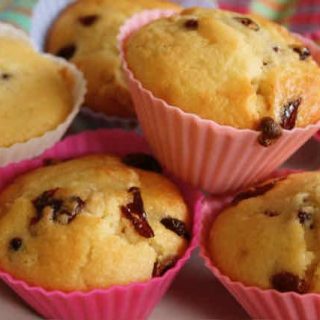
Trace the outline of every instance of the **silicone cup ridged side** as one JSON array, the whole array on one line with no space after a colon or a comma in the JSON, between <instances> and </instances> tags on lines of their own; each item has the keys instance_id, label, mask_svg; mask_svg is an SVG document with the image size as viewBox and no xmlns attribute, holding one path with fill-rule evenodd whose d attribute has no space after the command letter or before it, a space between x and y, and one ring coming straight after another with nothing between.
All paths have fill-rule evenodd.
<instances>
[{"instance_id":1,"label":"silicone cup ridged side","mask_svg":"<svg viewBox=\"0 0 320 320\"><path fill-rule=\"evenodd\" d=\"M212 193L220 194L240 189L266 177L286 160L320 128L320 123L310 125L305 128L297 128L290 131L284 130L280 139L270 147L266 148L262 146L257 142L259 134L256 130L238 129L227 126L222 126L212 121L203 119L193 114L185 113L180 109L167 103L163 100L156 97L137 80L127 64L125 49L125 43L128 37L147 23L162 17L167 17L176 13L170 11L152 10L135 15L122 26L118 38L123 67L141 126L145 135L155 154L166 167L177 176L195 186Z\"/></svg>"},{"instance_id":2,"label":"silicone cup ridged side","mask_svg":"<svg viewBox=\"0 0 320 320\"><path fill-rule=\"evenodd\" d=\"M24 300L41 315L48 319L74 320L131 319L145 319L151 312L168 288L174 278L189 258L192 252L198 244L201 217L202 199L201 194L183 183L177 182L193 216L193 235L189 247L185 253L172 268L161 277L154 278L150 281L122 286L115 286L108 289L98 289L87 292L76 292L66 293L59 291L48 291L42 288L29 285L23 281L15 279L9 274L5 272L0 272L0 278L4 281ZM42 165L44 159L53 158L66 159L92 153L112 153L121 156L133 152L151 152L143 138L133 133L117 130L98 130L91 132L87 132L72 136L57 144L38 158L21 162L17 164L12 164L0 170L0 191L18 175L31 170Z\"/></svg>"},{"instance_id":3,"label":"silicone cup ridged side","mask_svg":"<svg viewBox=\"0 0 320 320\"><path fill-rule=\"evenodd\" d=\"M246 286L240 282L231 280L228 276L224 275L213 263L207 250L208 238L211 227L214 220L225 207L232 201L232 197L226 197L220 198L216 197L203 208L203 219L201 224L200 237L200 255L204 261L205 265L212 273L235 298L244 309L245 309L252 319L295 320L303 320L318 319L320 316L320 294L311 293L305 294L298 294L294 292L290 292L282 293L272 289L264 290L257 287L252 287ZM292 172L291 170L282 170L274 176L284 176Z\"/></svg>"},{"instance_id":4,"label":"silicone cup ridged side","mask_svg":"<svg viewBox=\"0 0 320 320\"><path fill-rule=\"evenodd\" d=\"M76 69L73 65L59 58L54 57L50 55L42 55L66 71L68 78L72 79L72 86L70 89L73 99L73 104L70 113L63 122L58 125L55 129L48 131L41 136L32 138L25 142L21 143L17 143L9 147L0 147L0 167L15 162L32 158L40 154L60 140L69 127L79 111L80 107L83 102L86 91L86 82L81 72ZM0 37L10 37L18 39L32 45L27 36L23 32L8 24L0 23Z\"/></svg>"}]
</instances>

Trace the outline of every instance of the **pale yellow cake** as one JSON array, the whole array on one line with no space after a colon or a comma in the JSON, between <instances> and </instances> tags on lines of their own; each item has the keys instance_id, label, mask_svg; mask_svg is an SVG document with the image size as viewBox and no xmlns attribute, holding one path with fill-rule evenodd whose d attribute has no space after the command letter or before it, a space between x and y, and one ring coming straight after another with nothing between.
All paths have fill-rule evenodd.
<instances>
[{"instance_id":1,"label":"pale yellow cake","mask_svg":"<svg viewBox=\"0 0 320 320\"><path fill-rule=\"evenodd\" d=\"M178 188L161 174L136 168L141 167L153 171L157 166L146 167L140 162L131 157L123 159L109 155L90 155L40 168L18 178L0 194L0 268L10 273L15 277L45 288L67 291L101 288L147 280L165 273L185 251L191 234L191 221L187 207Z\"/></svg>"},{"instance_id":2,"label":"pale yellow cake","mask_svg":"<svg viewBox=\"0 0 320 320\"><path fill-rule=\"evenodd\" d=\"M86 97L86 105L95 111L102 112L110 116L129 117L135 116L131 98L126 85L121 68L119 53L117 47L117 36L121 25L131 16L136 13L146 9L172 9L177 10L181 8L178 5L168 1L158 0L78 0L63 10L51 27L47 36L46 51L68 59L76 65L84 74L88 82L88 93Z\"/></svg>"},{"instance_id":3,"label":"pale yellow cake","mask_svg":"<svg viewBox=\"0 0 320 320\"><path fill-rule=\"evenodd\" d=\"M213 262L223 273L233 279L250 286L255 286L265 289L271 288L281 291L294 291L299 293L312 292L320 292L320 172L315 172L292 174L283 180L266 182L264 185L255 187L237 196L233 204L222 212L214 222L210 234L208 246Z\"/></svg>"},{"instance_id":4,"label":"pale yellow cake","mask_svg":"<svg viewBox=\"0 0 320 320\"><path fill-rule=\"evenodd\" d=\"M289 130L295 127L303 127L320 120L320 70L305 46L284 28L261 17L213 9L191 8L169 18L162 18L150 23L131 35L125 46L126 57L129 67L139 81L157 97L164 99L168 103L185 111L216 122L220 124L239 128L260 129L261 123L267 117L283 128ZM269 138L280 134L278 129L277 133L269 134Z\"/></svg>"},{"instance_id":5,"label":"pale yellow cake","mask_svg":"<svg viewBox=\"0 0 320 320\"><path fill-rule=\"evenodd\" d=\"M65 69L56 63L42 56L33 49L27 42L3 36L0 36L0 147L9 147L17 143L22 143L34 138L41 136L47 132L57 128L66 118L71 112L73 105L72 88L73 84Z\"/></svg>"}]
</instances>

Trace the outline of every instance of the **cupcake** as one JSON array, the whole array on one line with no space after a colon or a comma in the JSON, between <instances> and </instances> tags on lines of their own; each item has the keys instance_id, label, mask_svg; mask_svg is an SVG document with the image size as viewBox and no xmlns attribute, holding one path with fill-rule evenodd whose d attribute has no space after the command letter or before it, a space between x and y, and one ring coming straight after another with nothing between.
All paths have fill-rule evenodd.
<instances>
[{"instance_id":1,"label":"cupcake","mask_svg":"<svg viewBox=\"0 0 320 320\"><path fill-rule=\"evenodd\" d=\"M225 11L199 8L185 9L179 14L172 12L151 12L135 16L123 26L119 38L124 65L140 122L147 138L160 160L173 172L187 181L210 192L221 193L233 191L250 184L268 175L283 162L316 131L320 117L320 94L317 89L320 82L320 70L307 47L299 40L283 28L262 18Z\"/></svg>"},{"instance_id":2,"label":"cupcake","mask_svg":"<svg viewBox=\"0 0 320 320\"><path fill-rule=\"evenodd\" d=\"M88 82L88 92L85 101L85 105L96 112L103 113L109 116L114 116L126 118L135 116L134 110L121 68L119 54L116 45L116 37L120 27L125 20L135 13L147 9L157 8L178 10L180 7L176 4L167 1L153 0L141 0L135 1L125 0L109 1L111 0L96 1L78 0L62 10L49 29L47 34L45 46L45 51L66 59L75 64L84 74Z\"/></svg>"},{"instance_id":3,"label":"cupcake","mask_svg":"<svg viewBox=\"0 0 320 320\"><path fill-rule=\"evenodd\" d=\"M320 304L320 292L318 247L319 222L320 172L303 172L291 174L286 177L277 178L251 188L235 196L228 205L221 203L222 210L217 209L210 213L204 222L202 242L202 253L205 257L207 264L216 276L237 299L253 318L272 319L312 319L317 317L315 313Z\"/></svg>"},{"instance_id":4,"label":"cupcake","mask_svg":"<svg viewBox=\"0 0 320 320\"><path fill-rule=\"evenodd\" d=\"M173 278L189 256L197 240L196 222L192 222L193 209L199 210L199 196L185 186L174 183L164 176L160 164L146 150L143 140L132 134L115 131L101 131L85 133L70 138L57 145L40 158L4 168L1 173L3 177L0 187L0 228L3 232L0 241L1 252L0 257L0 277L45 318L74 319L84 319L89 311L93 319L126 319L130 316L141 319L146 317L171 283ZM123 148L119 153L119 147L112 147L113 142ZM132 150L124 145L130 140ZM114 141L106 145L104 141Z\"/></svg>"},{"instance_id":5,"label":"cupcake","mask_svg":"<svg viewBox=\"0 0 320 320\"><path fill-rule=\"evenodd\" d=\"M80 73L72 66L58 59L37 53L23 34L14 28L5 24L0 24L0 42L1 46L0 63L0 141L0 166L8 163L37 155L57 141L63 134L78 111L85 92L85 83Z\"/></svg>"}]
</instances>

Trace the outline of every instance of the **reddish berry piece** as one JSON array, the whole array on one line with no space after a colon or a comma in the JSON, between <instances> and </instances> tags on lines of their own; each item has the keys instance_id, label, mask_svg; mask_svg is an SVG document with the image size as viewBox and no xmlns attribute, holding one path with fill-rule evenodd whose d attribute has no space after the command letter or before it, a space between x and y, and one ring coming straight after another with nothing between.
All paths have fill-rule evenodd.
<instances>
[{"instance_id":1,"label":"reddish berry piece","mask_svg":"<svg viewBox=\"0 0 320 320\"><path fill-rule=\"evenodd\" d=\"M267 147L274 143L282 134L282 129L280 125L273 119L270 117L265 117L261 119L259 130L261 131L261 133L258 138L258 141L262 146Z\"/></svg>"},{"instance_id":2,"label":"reddish berry piece","mask_svg":"<svg viewBox=\"0 0 320 320\"><path fill-rule=\"evenodd\" d=\"M133 187L128 190L128 192L133 194L133 201L125 206L121 206L121 210L124 216L129 220L130 220L138 234L146 238L150 238L154 237L154 233L151 227L148 222L146 213L144 207L143 201L141 196L140 189L136 187Z\"/></svg>"},{"instance_id":3,"label":"reddish berry piece","mask_svg":"<svg viewBox=\"0 0 320 320\"><path fill-rule=\"evenodd\" d=\"M92 25L96 23L99 18L99 16L95 14L91 15L89 15L83 16L78 19L81 24L86 27L92 26Z\"/></svg>"},{"instance_id":4,"label":"reddish berry piece","mask_svg":"<svg viewBox=\"0 0 320 320\"><path fill-rule=\"evenodd\" d=\"M249 18L245 17L234 17L234 19L250 29L254 31L259 31L260 28L258 24Z\"/></svg>"},{"instance_id":5,"label":"reddish berry piece","mask_svg":"<svg viewBox=\"0 0 320 320\"><path fill-rule=\"evenodd\" d=\"M281 125L283 129L289 130L293 129L295 126L298 110L299 107L302 101L302 98L300 97L297 99L289 101L286 105L283 106L283 113L281 119Z\"/></svg>"},{"instance_id":6,"label":"reddish berry piece","mask_svg":"<svg viewBox=\"0 0 320 320\"><path fill-rule=\"evenodd\" d=\"M152 274L153 277L158 277L163 275L171 268L176 264L177 260L177 258L175 257L173 258L161 263L158 261L155 262Z\"/></svg>"},{"instance_id":7,"label":"reddish berry piece","mask_svg":"<svg viewBox=\"0 0 320 320\"><path fill-rule=\"evenodd\" d=\"M294 47L292 48L294 52L296 52L299 56L300 60L304 61L305 60L309 57L311 56L311 54L310 50L306 47Z\"/></svg>"},{"instance_id":8,"label":"reddish berry piece","mask_svg":"<svg viewBox=\"0 0 320 320\"><path fill-rule=\"evenodd\" d=\"M299 293L305 293L307 290L307 284L305 280L304 279L300 279L298 276L288 272L280 272L282 273L275 274L271 279L271 283L273 288L281 292L286 292L293 291Z\"/></svg>"},{"instance_id":9,"label":"reddish berry piece","mask_svg":"<svg viewBox=\"0 0 320 320\"><path fill-rule=\"evenodd\" d=\"M17 237L16 237L12 239L9 244L9 248L14 251L18 251L21 247L23 243L22 239Z\"/></svg>"},{"instance_id":10,"label":"reddish berry piece","mask_svg":"<svg viewBox=\"0 0 320 320\"><path fill-rule=\"evenodd\" d=\"M194 19L189 19L185 21L184 26L188 29L193 30L197 30L199 26L199 24L198 20Z\"/></svg>"},{"instance_id":11,"label":"reddish berry piece","mask_svg":"<svg viewBox=\"0 0 320 320\"><path fill-rule=\"evenodd\" d=\"M161 224L165 226L166 228L175 233L179 236L184 238L187 240L191 239L190 238L190 234L187 229L185 223L177 219L170 217L166 217L161 220Z\"/></svg>"}]
</instances>

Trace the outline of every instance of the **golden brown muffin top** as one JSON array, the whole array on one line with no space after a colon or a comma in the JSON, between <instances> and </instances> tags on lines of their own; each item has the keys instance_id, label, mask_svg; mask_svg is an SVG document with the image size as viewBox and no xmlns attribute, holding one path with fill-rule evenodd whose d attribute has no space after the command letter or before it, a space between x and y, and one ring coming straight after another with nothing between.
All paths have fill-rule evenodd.
<instances>
[{"instance_id":1,"label":"golden brown muffin top","mask_svg":"<svg viewBox=\"0 0 320 320\"><path fill-rule=\"evenodd\" d=\"M92 155L40 168L19 177L0 194L0 268L29 283L49 289L56 289L65 291L86 290L149 280L154 276L161 276L184 253L190 233L190 217L185 203L177 187L166 178L158 173L142 170L125 164L144 167L150 160L145 161L135 155L122 159L109 155ZM159 166L153 165L146 168L159 171Z\"/></svg>"},{"instance_id":2,"label":"golden brown muffin top","mask_svg":"<svg viewBox=\"0 0 320 320\"><path fill-rule=\"evenodd\" d=\"M283 27L257 16L249 16L221 10L198 8L192 8L168 18L164 18L154 21L140 29L129 38L125 47L127 61L136 78L157 97L161 98L170 104L190 113L198 115L202 118L212 120L220 124L240 128L258 129L263 118L270 117L283 128L303 127L320 120L320 93L318 89L320 84L320 69L313 60L308 49Z\"/></svg>"},{"instance_id":3,"label":"golden brown muffin top","mask_svg":"<svg viewBox=\"0 0 320 320\"><path fill-rule=\"evenodd\" d=\"M130 117L134 116L134 111L129 93L122 73L118 49L117 48L117 37L120 27L129 17L138 12L147 9L181 9L178 5L168 1L158 0L79 0L67 7L59 15L53 24L49 31L46 44L46 51L68 59L76 65L84 74L88 82L88 92L86 98L86 105L96 111L103 112L108 115L113 115L121 117Z\"/></svg>"},{"instance_id":4,"label":"golden brown muffin top","mask_svg":"<svg viewBox=\"0 0 320 320\"><path fill-rule=\"evenodd\" d=\"M315 172L292 174L283 180L268 181L237 196L233 204L220 213L214 222L210 234L208 246L214 264L225 274L231 278L250 286L255 286L265 289L275 289L281 291L294 291L299 293L312 292L320 292L320 248L319 244L320 236L320 172Z\"/></svg>"}]
</instances>

